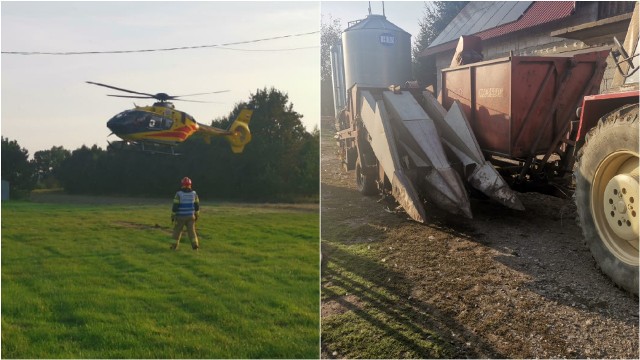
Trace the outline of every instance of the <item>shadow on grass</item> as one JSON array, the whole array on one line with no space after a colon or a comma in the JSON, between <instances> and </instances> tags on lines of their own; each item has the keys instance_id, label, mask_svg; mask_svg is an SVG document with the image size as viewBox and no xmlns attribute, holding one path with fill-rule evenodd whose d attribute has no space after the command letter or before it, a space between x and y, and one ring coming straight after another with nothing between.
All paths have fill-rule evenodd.
<instances>
[{"instance_id":1,"label":"shadow on grass","mask_svg":"<svg viewBox=\"0 0 640 360\"><path fill-rule=\"evenodd\" d=\"M410 281L400 274L364 256L348 252L335 245L325 241L322 245L323 256L326 260L322 267L323 281L322 295L324 303L336 302L385 336L402 345L397 349L389 349L390 353L386 354L366 353L362 354L352 353L334 343L336 334L323 325L322 348L324 354L332 358L333 351L338 351L340 357L391 357L446 358L500 358L504 357L479 337L466 329L454 320L454 314L445 313L422 301L412 298ZM376 338L369 341L376 342Z\"/></svg>"}]
</instances>

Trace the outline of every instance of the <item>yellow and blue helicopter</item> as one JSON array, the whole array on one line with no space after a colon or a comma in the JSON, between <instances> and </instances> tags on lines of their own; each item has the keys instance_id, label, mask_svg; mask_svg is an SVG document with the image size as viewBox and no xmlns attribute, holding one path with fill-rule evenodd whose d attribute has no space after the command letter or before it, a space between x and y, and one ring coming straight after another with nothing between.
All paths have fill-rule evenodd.
<instances>
[{"instance_id":1,"label":"yellow and blue helicopter","mask_svg":"<svg viewBox=\"0 0 640 360\"><path fill-rule=\"evenodd\" d=\"M164 93L151 94L134 91L94 82L86 81L88 83L136 95L107 95L115 97L146 99L153 99L158 100L151 106L137 106L133 109L126 110L112 117L107 123L107 128L124 141L110 142L110 146L116 149L138 149L146 152L175 154L174 146L183 142L195 134L204 135L205 141L210 142L211 136L223 137L229 142L233 153L241 153L244 149L245 145L251 141L251 133L248 125L252 115L253 111L249 109L242 109L236 119L226 130L199 123L190 115L182 111L177 110L171 101L205 102L201 101L180 99L181 97L220 93L229 90L174 96ZM169 153L163 150L167 148L171 149Z\"/></svg>"}]
</instances>

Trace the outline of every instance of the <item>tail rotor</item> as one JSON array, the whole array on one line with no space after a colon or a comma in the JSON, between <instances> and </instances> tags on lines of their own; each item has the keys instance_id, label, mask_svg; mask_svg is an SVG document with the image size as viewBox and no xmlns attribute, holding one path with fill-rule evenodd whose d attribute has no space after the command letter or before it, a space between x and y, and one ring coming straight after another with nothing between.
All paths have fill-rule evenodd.
<instances>
[{"instance_id":1,"label":"tail rotor","mask_svg":"<svg viewBox=\"0 0 640 360\"><path fill-rule=\"evenodd\" d=\"M230 144L232 149L232 153L242 153L243 150L246 144L250 142L252 138L250 130L248 124L251 118L253 110L248 109L242 109L240 113L236 119L231 125L228 130L231 134L224 136Z\"/></svg>"}]
</instances>

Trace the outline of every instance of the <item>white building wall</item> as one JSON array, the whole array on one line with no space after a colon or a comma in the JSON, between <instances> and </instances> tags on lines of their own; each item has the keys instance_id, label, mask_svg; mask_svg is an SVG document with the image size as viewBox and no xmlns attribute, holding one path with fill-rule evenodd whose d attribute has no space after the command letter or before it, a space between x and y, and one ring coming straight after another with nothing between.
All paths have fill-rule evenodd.
<instances>
[{"instance_id":1,"label":"white building wall","mask_svg":"<svg viewBox=\"0 0 640 360\"><path fill-rule=\"evenodd\" d=\"M4 201L8 201L9 199L9 195L10 185L8 181L2 180L1 183L2 183L1 188L1 200Z\"/></svg>"}]
</instances>

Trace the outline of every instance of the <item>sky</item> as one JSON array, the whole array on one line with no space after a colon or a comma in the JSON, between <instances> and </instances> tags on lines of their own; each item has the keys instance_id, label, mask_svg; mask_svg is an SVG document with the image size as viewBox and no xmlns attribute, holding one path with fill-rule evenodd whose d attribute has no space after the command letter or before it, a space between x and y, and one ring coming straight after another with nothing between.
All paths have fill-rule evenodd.
<instances>
[{"instance_id":1,"label":"sky","mask_svg":"<svg viewBox=\"0 0 640 360\"><path fill-rule=\"evenodd\" d=\"M224 44L313 32L314 34L248 44L230 45L225 48L210 48L173 51L119 54L67 55L1 55L1 135L15 141L31 154L57 145L73 151L83 145L107 147L107 140L119 140L106 129L106 122L116 114L137 105L150 105L153 101L107 97L106 94L123 94L116 91L85 83L92 81L145 93L163 92L174 95L230 90L224 93L199 96L190 99L216 103L175 102L176 108L194 116L197 121L208 124L214 119L228 115L237 103L248 100L257 89L272 88L287 93L295 111L303 115L302 121L309 132L319 125L320 109L320 63L319 54L320 2L10 2L2 1L1 6L1 47L3 52L16 51L62 52L154 49L189 46Z\"/></svg>"},{"instance_id":2,"label":"sky","mask_svg":"<svg viewBox=\"0 0 640 360\"><path fill-rule=\"evenodd\" d=\"M321 1L321 7L322 21L326 22L331 18L340 20L344 30L347 26L348 22L363 19L369 14L369 2L371 5L371 14L383 15L383 2L379 1ZM419 22L423 20L425 6L425 2L421 1L386 1L384 4L384 14L389 21L411 34L412 45L419 32Z\"/></svg>"},{"instance_id":3,"label":"sky","mask_svg":"<svg viewBox=\"0 0 640 360\"><path fill-rule=\"evenodd\" d=\"M203 124L228 115L237 103L248 100L257 89L274 88L287 93L295 111L303 115L302 121L309 132L320 124L320 23L328 16L340 20L345 29L349 21L365 18L368 13L369 1L308 1L172 2L162 1L126 2L62 2L2 1L1 6L1 47L3 52L73 52L152 49L225 44L314 32L318 33L261 42L186 50L114 54L68 55L23 55L1 54L1 134L28 150L31 158L35 152L57 146L70 150L94 144L106 149L107 141L119 140L106 129L106 122L115 115L136 105L151 105L152 101L106 97L119 92L85 83L91 81L145 93L163 92L174 95L230 90L224 93L199 96L190 99L216 103L175 102L176 108L186 112ZM386 1L384 5L387 18L416 38L425 2ZM371 2L372 14L382 14L382 2Z\"/></svg>"}]
</instances>

